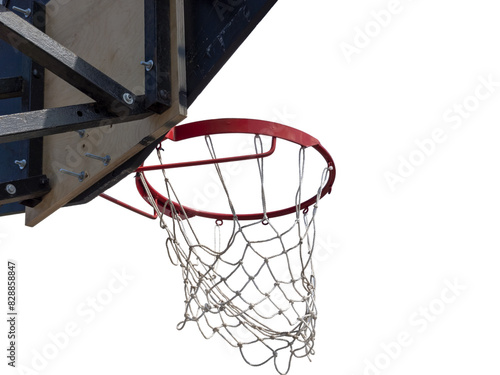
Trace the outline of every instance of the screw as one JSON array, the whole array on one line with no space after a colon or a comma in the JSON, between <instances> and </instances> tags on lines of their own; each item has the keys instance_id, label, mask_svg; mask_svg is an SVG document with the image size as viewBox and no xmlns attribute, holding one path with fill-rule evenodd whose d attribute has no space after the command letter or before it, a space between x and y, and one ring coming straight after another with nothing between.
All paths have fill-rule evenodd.
<instances>
[{"instance_id":1,"label":"screw","mask_svg":"<svg viewBox=\"0 0 500 375\"><path fill-rule=\"evenodd\" d=\"M15 186L13 184L9 184L7 185L6 186L6 190L8 194L12 195L16 194L17 190Z\"/></svg>"},{"instance_id":2,"label":"screw","mask_svg":"<svg viewBox=\"0 0 500 375\"><path fill-rule=\"evenodd\" d=\"M148 72L152 70L154 66L154 64L153 60L148 60L150 61L141 61L140 64L144 66L145 66L146 71L148 71Z\"/></svg>"},{"instance_id":3,"label":"screw","mask_svg":"<svg viewBox=\"0 0 500 375\"><path fill-rule=\"evenodd\" d=\"M77 177L81 183L85 178L85 171L83 171L80 173L75 173L64 169L60 169L59 172L73 177Z\"/></svg>"},{"instance_id":4,"label":"screw","mask_svg":"<svg viewBox=\"0 0 500 375\"><path fill-rule=\"evenodd\" d=\"M27 163L28 162L24 159L22 160L15 160L14 163L19 166L20 169L22 170L26 167Z\"/></svg>"},{"instance_id":5,"label":"screw","mask_svg":"<svg viewBox=\"0 0 500 375\"><path fill-rule=\"evenodd\" d=\"M85 156L93 159L98 160L103 162L104 166L108 166L111 160L111 157L108 155L107 155L104 157L102 157L88 153L86 153Z\"/></svg>"},{"instance_id":6,"label":"screw","mask_svg":"<svg viewBox=\"0 0 500 375\"><path fill-rule=\"evenodd\" d=\"M134 98L130 93L126 93L124 94L123 95L123 100L124 100L126 104L130 105L134 103Z\"/></svg>"},{"instance_id":7,"label":"screw","mask_svg":"<svg viewBox=\"0 0 500 375\"><path fill-rule=\"evenodd\" d=\"M26 9L23 9L16 6L13 6L12 9L20 13L24 14L25 18L28 18L31 14L31 10L30 8Z\"/></svg>"},{"instance_id":8,"label":"screw","mask_svg":"<svg viewBox=\"0 0 500 375\"><path fill-rule=\"evenodd\" d=\"M37 70L39 69L33 69L33 76L36 78L41 78L41 75L39 71Z\"/></svg>"},{"instance_id":9,"label":"screw","mask_svg":"<svg viewBox=\"0 0 500 375\"><path fill-rule=\"evenodd\" d=\"M79 134L80 138L83 138L85 135L86 131L84 130L77 130L76 132Z\"/></svg>"}]
</instances>

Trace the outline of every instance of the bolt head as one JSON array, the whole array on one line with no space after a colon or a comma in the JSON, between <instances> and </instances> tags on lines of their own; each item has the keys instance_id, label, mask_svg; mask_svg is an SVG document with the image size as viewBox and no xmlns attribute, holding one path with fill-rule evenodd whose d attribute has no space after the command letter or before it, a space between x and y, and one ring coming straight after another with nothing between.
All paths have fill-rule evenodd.
<instances>
[{"instance_id":1,"label":"bolt head","mask_svg":"<svg viewBox=\"0 0 500 375\"><path fill-rule=\"evenodd\" d=\"M124 100L126 104L131 105L134 103L134 98L130 93L126 93L124 94L123 95L123 100Z\"/></svg>"},{"instance_id":2,"label":"bolt head","mask_svg":"<svg viewBox=\"0 0 500 375\"><path fill-rule=\"evenodd\" d=\"M25 159L21 160L16 160L14 163L21 169L19 170L23 170L26 167L27 163Z\"/></svg>"},{"instance_id":3,"label":"bolt head","mask_svg":"<svg viewBox=\"0 0 500 375\"><path fill-rule=\"evenodd\" d=\"M145 66L146 71L148 72L152 70L154 66L154 64L153 60L148 60L150 61L141 61L141 65Z\"/></svg>"},{"instance_id":4,"label":"bolt head","mask_svg":"<svg viewBox=\"0 0 500 375\"><path fill-rule=\"evenodd\" d=\"M6 190L8 194L12 195L16 194L17 190L16 188L13 184L9 184L6 186Z\"/></svg>"}]
</instances>

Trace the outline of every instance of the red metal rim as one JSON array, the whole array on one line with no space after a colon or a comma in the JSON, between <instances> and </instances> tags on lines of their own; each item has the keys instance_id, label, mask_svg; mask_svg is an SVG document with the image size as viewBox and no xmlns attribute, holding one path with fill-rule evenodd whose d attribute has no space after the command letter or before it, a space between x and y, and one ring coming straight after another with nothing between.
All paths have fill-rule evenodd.
<instances>
[{"instance_id":1,"label":"red metal rim","mask_svg":"<svg viewBox=\"0 0 500 375\"><path fill-rule=\"evenodd\" d=\"M320 194L320 198L330 193L335 179L336 173L335 165L331 156L318 140L299 130L283 125L269 121L246 119L231 119L221 119L201 121L173 127L164 139L176 142L201 136L232 133L241 133L271 136L295 143L307 148L312 147L324 158L329 169L328 179ZM171 217L171 204L173 204L176 211L180 214L182 219L196 216L218 220L234 220L233 214L227 214L197 210L186 206L181 206L175 202L171 202L154 188L144 176L145 183L159 209L167 215ZM148 167L141 166L136 172L143 172L158 169L164 169L207 164L207 161L187 163L183 165L178 164L172 165L167 164L158 166ZM267 217L270 218L282 216L296 212L296 205L284 209L267 212ZM149 203L148 193L138 173L136 177L136 186L142 197ZM238 220L255 220L264 219L264 213L258 213L237 215ZM306 209L315 203L317 199L316 195L301 203L300 210ZM220 159L211 163L233 161L242 159L240 157Z\"/></svg>"}]
</instances>

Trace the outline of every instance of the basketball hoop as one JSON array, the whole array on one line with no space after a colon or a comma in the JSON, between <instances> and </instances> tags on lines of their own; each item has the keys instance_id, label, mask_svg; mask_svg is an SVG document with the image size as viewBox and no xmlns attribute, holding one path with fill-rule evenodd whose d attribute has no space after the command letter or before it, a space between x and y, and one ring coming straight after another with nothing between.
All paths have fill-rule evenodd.
<instances>
[{"instance_id":1,"label":"basketball hoop","mask_svg":"<svg viewBox=\"0 0 500 375\"><path fill-rule=\"evenodd\" d=\"M223 158L171 164L163 164L152 166L143 166L137 169L138 173L142 172L211 164L216 164L264 158L272 155L276 148L276 137L294 143L306 148L312 147L324 158L330 171L328 180L321 192L320 198L330 193L335 177L335 169L333 160L327 151L318 140L299 130L280 124L260 120L238 119L219 119L198 122L175 127L166 135L165 140L177 142L197 137L231 133L241 133L272 136L272 146L268 152L235 157ZM149 203L148 190L153 195L159 206L167 208L165 214L170 215L168 199L154 189L145 177L141 178L137 177L137 188L142 197ZM181 212L179 206L173 203L179 213L185 214L189 217L197 216L219 220L233 220L233 215L202 211L184 206ZM239 220L258 220L264 217L271 218L290 214L296 211L296 205L284 209L263 213L237 215ZM317 201L318 197L314 196L300 204L300 209L306 209Z\"/></svg>"},{"instance_id":2,"label":"basketball hoop","mask_svg":"<svg viewBox=\"0 0 500 375\"><path fill-rule=\"evenodd\" d=\"M244 360L252 366L260 366L272 360L278 373L287 375L293 357L309 357L314 354L315 325L317 314L315 299L316 284L313 267L313 253L316 231L315 221L320 199L330 192L335 178L335 167L331 156L316 139L298 130L272 122L241 119L221 119L198 122L175 127L166 135L163 146L156 148L160 165L142 166L137 169L136 182L139 193L153 208L167 234L166 248L171 261L182 268L185 296L184 320L178 324L178 329L183 329L187 322L195 322L206 340L218 334L232 346L239 349ZM166 170L213 164L230 209L230 213L205 211L183 205ZM264 186L264 160L275 153L278 140L294 143L299 150L298 184L293 204L288 207L268 211ZM238 213L231 192L231 181L226 181L221 170L221 164L254 159L260 180L261 210L256 213ZM169 164L162 163L162 147L168 148L168 142L179 142L203 135L212 159ZM255 154L217 158L212 137L223 134L234 135L238 133L253 135ZM326 162L319 173L316 194L307 200L302 200L306 149L314 149ZM215 220L213 247L202 243L199 233L207 228L207 224L200 225L204 218ZM145 173L161 169L165 185L165 193L160 193L146 178ZM282 220L290 216L284 230L280 230L274 220ZM272 137L269 150L264 152L262 138ZM221 226L228 221L232 223L231 228ZM223 231L227 231L227 238L223 238ZM195 224L200 226L195 232Z\"/></svg>"}]
</instances>

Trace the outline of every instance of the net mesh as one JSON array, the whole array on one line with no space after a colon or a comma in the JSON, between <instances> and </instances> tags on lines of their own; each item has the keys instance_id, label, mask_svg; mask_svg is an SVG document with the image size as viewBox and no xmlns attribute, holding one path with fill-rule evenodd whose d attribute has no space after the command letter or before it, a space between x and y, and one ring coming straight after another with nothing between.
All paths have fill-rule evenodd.
<instances>
[{"instance_id":1,"label":"net mesh","mask_svg":"<svg viewBox=\"0 0 500 375\"><path fill-rule=\"evenodd\" d=\"M298 184L295 199L296 213L287 216L288 223L280 229L275 220L267 217L265 186L264 159L256 159L260 180L260 189L263 216L261 220L250 222L239 220L228 188L218 163L214 166L223 188L233 219L230 225L228 239L223 242L222 221L218 220L214 226L214 243L212 247L202 244L193 227L193 220L188 219L170 180L163 169L163 175L171 218L162 214L167 207L157 207L141 173L150 202L160 217L160 225L167 233L166 245L170 259L174 265L180 266L184 283L185 305L184 317L177 327L182 330L189 321L197 324L200 332L207 340L217 335L239 350L245 362L252 366L260 366L271 361L279 374L288 374L293 357L301 358L313 356L317 313L315 298L316 285L312 259L316 233L315 219L321 192L327 181L330 168L325 168L321 177L315 204L309 209L300 209L306 155L304 147L299 149ZM205 136L206 142L212 158L217 158L210 136ZM254 140L255 152L262 153L262 139L257 135ZM159 161L163 164L161 150L157 149ZM180 208L176 208L172 202L179 202Z\"/></svg>"}]
</instances>

